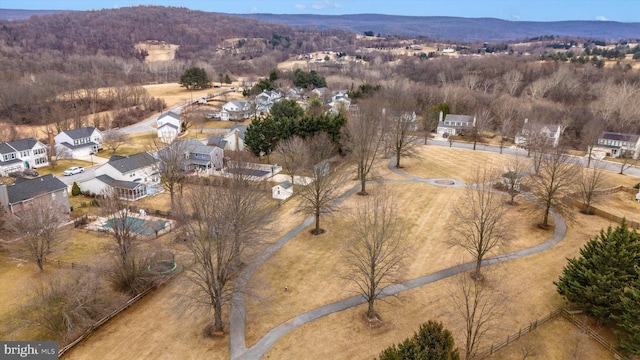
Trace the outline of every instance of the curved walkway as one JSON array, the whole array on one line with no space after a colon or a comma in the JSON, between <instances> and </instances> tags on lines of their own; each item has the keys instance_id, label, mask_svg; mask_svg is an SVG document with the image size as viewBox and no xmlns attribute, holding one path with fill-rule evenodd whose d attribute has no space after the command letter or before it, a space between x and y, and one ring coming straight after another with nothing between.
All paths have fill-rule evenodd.
<instances>
[{"instance_id":1,"label":"curved walkway","mask_svg":"<svg viewBox=\"0 0 640 360\"><path fill-rule=\"evenodd\" d=\"M365 299L361 295L356 295L343 300L328 304L294 317L270 330L255 344L250 348L246 348L245 337L245 323L246 315L244 305L244 290L248 281L259 265L267 259L287 242L313 222L313 217L309 217L300 224L286 234L270 247L250 266L242 273L236 284L230 315L230 359L257 359L263 356L275 342L288 333L298 327L323 317L364 303ZM555 223L555 229L551 237L544 242L534 246L509 253L485 259L482 263L483 267L489 265L516 259L535 254L550 249L560 242L566 234L567 227L563 219L554 212L550 213ZM476 262L469 262L464 264L447 268L440 271L398 284L394 284L386 287L382 291L382 297L393 295L447 278L474 268ZM395 173L411 179L417 182L423 182L438 186L457 187L465 187L464 183L451 179L427 179L404 173L389 164L389 168ZM360 186L356 185L340 197L336 203L340 203L357 191ZM435 183L436 180L451 180L454 184L446 185Z\"/></svg>"}]
</instances>

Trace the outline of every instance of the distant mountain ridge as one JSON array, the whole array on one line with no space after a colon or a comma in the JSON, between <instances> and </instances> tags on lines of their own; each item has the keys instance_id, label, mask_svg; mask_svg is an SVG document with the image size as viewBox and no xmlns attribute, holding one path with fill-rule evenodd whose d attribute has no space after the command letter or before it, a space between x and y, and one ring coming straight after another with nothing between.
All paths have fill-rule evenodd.
<instances>
[{"instance_id":1,"label":"distant mountain ridge","mask_svg":"<svg viewBox=\"0 0 640 360\"><path fill-rule=\"evenodd\" d=\"M512 21L493 18L470 18L435 16L405 16L374 14L332 15L320 15L304 14L300 15L280 14L242 14L208 13L251 19L293 27L322 30L337 29L361 34L367 31L383 35L399 35L413 37L422 36L444 41L448 40L460 42L489 41L511 41L545 35L550 35L589 38L604 40L635 39L640 38L640 22L628 23L609 21L564 21L546 22ZM35 15L41 16L59 13L82 12L61 10L36 10L0 9L0 20L23 20Z\"/></svg>"},{"instance_id":2,"label":"distant mountain ridge","mask_svg":"<svg viewBox=\"0 0 640 360\"><path fill-rule=\"evenodd\" d=\"M424 36L435 39L470 42L477 41L506 41L546 35L571 36L607 40L630 39L640 38L640 23L626 23L610 21L566 21L546 22L512 21L490 18L472 18L429 16L404 16L373 14L339 15L298 15L276 14L232 14L235 16L288 25L293 27L314 28L320 30L334 28L351 31L361 34L366 31L372 31L376 34L389 35Z\"/></svg>"}]
</instances>

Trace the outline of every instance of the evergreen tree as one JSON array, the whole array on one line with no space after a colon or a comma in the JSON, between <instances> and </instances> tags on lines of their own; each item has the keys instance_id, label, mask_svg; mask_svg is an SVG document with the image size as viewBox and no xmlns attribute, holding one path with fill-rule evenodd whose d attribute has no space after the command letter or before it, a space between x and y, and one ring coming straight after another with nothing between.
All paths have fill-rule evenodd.
<instances>
[{"instance_id":1,"label":"evergreen tree","mask_svg":"<svg viewBox=\"0 0 640 360\"><path fill-rule=\"evenodd\" d=\"M383 351L380 355L380 360L459 360L460 356L457 348L455 348L455 343L451 332L443 327L442 323L430 320L426 323L420 325L419 331L412 337L397 345L393 345Z\"/></svg>"},{"instance_id":2,"label":"evergreen tree","mask_svg":"<svg viewBox=\"0 0 640 360\"><path fill-rule=\"evenodd\" d=\"M245 134L245 145L248 146L252 153L256 156L260 157L266 155L268 157L278 143L278 132L275 122L271 116L267 116L262 119L258 118L254 118L248 127Z\"/></svg>"},{"instance_id":3,"label":"evergreen tree","mask_svg":"<svg viewBox=\"0 0 640 360\"><path fill-rule=\"evenodd\" d=\"M621 297L619 306L620 314L612 316L620 329L614 329L618 339L618 349L623 352L635 355L640 355L640 278L637 278L633 285L628 287Z\"/></svg>"},{"instance_id":4,"label":"evergreen tree","mask_svg":"<svg viewBox=\"0 0 640 360\"><path fill-rule=\"evenodd\" d=\"M79 186L76 182L73 182L72 189L72 196L77 196L81 194L81 190Z\"/></svg>"},{"instance_id":5,"label":"evergreen tree","mask_svg":"<svg viewBox=\"0 0 640 360\"><path fill-rule=\"evenodd\" d=\"M208 76L206 72L203 68L195 67L190 68L186 69L180 79L180 84L187 89L193 89L208 88L210 85L210 81Z\"/></svg>"},{"instance_id":6,"label":"evergreen tree","mask_svg":"<svg viewBox=\"0 0 640 360\"><path fill-rule=\"evenodd\" d=\"M637 232L629 230L624 220L615 230L610 227L605 231L601 231L599 236L588 241L580 251L581 257L569 259L558 282L556 283L558 292L571 302L584 308L585 313L596 317L605 323L610 322L612 314L622 307L621 300L626 289L631 284L638 281L639 274L638 265L640 261L640 236Z\"/></svg>"}]
</instances>

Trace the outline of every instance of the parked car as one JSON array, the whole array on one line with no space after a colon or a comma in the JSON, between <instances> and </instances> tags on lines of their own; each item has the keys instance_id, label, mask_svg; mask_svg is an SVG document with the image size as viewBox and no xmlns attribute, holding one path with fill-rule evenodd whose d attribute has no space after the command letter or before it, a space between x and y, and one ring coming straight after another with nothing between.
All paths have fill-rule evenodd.
<instances>
[{"instance_id":1,"label":"parked car","mask_svg":"<svg viewBox=\"0 0 640 360\"><path fill-rule=\"evenodd\" d=\"M39 174L36 170L29 168L24 170L24 174L27 176L35 177L39 176Z\"/></svg>"},{"instance_id":2,"label":"parked car","mask_svg":"<svg viewBox=\"0 0 640 360\"><path fill-rule=\"evenodd\" d=\"M77 174L84 172L84 168L82 167L71 167L64 171L63 175L65 176L69 176Z\"/></svg>"}]
</instances>

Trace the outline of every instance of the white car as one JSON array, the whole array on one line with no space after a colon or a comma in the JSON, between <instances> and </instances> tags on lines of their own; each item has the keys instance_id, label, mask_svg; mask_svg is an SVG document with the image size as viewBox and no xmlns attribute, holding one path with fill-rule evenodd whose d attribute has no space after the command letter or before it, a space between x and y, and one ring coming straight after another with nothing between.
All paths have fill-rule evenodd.
<instances>
[{"instance_id":1,"label":"white car","mask_svg":"<svg viewBox=\"0 0 640 360\"><path fill-rule=\"evenodd\" d=\"M69 176L77 174L84 172L84 168L82 167L71 167L69 168L63 172L64 177L65 176Z\"/></svg>"}]
</instances>

